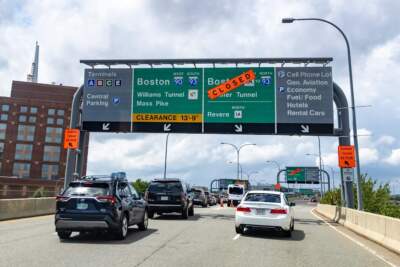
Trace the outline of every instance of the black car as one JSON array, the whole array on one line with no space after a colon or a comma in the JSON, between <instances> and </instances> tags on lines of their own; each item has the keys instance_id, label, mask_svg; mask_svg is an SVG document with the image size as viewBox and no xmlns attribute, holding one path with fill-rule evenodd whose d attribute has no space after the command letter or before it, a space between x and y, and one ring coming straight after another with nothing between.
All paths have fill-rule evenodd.
<instances>
[{"instance_id":1,"label":"black car","mask_svg":"<svg viewBox=\"0 0 400 267\"><path fill-rule=\"evenodd\" d=\"M189 191L186 185L179 179L154 179L150 184L146 191L145 198L148 203L148 214L149 218L153 218L155 213L159 214L177 212L182 214L182 218L186 219L190 216L194 216L194 209L192 200L189 195Z\"/></svg>"},{"instance_id":2,"label":"black car","mask_svg":"<svg viewBox=\"0 0 400 267\"><path fill-rule=\"evenodd\" d=\"M86 232L102 230L106 230L113 233L119 239L124 239L127 234L129 225L138 225L140 230L146 230L148 225L147 203L139 195L123 175L113 175L109 176L98 176L84 177L79 180L71 182L66 190L60 195L56 197L55 229L60 239L68 239L71 235L72 231Z\"/></svg>"}]
</instances>

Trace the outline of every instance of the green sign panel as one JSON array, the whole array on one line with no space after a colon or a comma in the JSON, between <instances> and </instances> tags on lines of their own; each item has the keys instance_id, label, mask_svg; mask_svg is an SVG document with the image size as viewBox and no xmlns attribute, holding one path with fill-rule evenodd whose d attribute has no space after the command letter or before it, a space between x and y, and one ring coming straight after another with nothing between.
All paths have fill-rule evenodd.
<instances>
[{"instance_id":1,"label":"green sign panel","mask_svg":"<svg viewBox=\"0 0 400 267\"><path fill-rule=\"evenodd\" d=\"M319 182L319 171L318 167L286 167L286 179L287 183L318 184Z\"/></svg>"}]
</instances>

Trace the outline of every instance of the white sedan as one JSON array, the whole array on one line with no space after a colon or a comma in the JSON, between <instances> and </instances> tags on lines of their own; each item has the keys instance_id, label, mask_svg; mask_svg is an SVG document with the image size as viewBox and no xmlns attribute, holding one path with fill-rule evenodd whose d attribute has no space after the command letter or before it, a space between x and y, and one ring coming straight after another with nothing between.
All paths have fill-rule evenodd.
<instances>
[{"instance_id":1,"label":"white sedan","mask_svg":"<svg viewBox=\"0 0 400 267\"><path fill-rule=\"evenodd\" d=\"M241 234L244 233L245 228L255 228L271 229L283 231L286 236L290 237L294 227L294 218L293 207L296 203L289 203L283 193L274 191L249 191L243 198L236 210L235 217L235 226L236 232Z\"/></svg>"}]
</instances>

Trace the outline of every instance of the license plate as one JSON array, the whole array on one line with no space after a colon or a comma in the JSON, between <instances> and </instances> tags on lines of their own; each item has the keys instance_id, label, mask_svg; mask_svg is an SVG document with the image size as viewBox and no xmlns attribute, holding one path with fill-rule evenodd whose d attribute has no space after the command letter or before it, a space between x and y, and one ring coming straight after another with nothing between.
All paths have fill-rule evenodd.
<instances>
[{"instance_id":1,"label":"license plate","mask_svg":"<svg viewBox=\"0 0 400 267\"><path fill-rule=\"evenodd\" d=\"M168 196L161 196L161 200L163 201L167 201L168 200Z\"/></svg>"},{"instance_id":2,"label":"license plate","mask_svg":"<svg viewBox=\"0 0 400 267\"><path fill-rule=\"evenodd\" d=\"M77 203L77 209L84 210L88 208L88 204L86 203Z\"/></svg>"},{"instance_id":3,"label":"license plate","mask_svg":"<svg viewBox=\"0 0 400 267\"><path fill-rule=\"evenodd\" d=\"M256 215L266 215L266 210L264 209L256 209Z\"/></svg>"}]
</instances>

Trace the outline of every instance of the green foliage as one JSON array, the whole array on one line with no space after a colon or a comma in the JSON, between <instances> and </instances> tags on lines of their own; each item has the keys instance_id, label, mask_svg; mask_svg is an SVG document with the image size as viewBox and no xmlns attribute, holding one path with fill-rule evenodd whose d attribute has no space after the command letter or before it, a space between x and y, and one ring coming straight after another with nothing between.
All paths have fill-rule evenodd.
<instances>
[{"instance_id":1,"label":"green foliage","mask_svg":"<svg viewBox=\"0 0 400 267\"><path fill-rule=\"evenodd\" d=\"M142 179L138 179L130 184L132 184L132 185L138 193L144 193L149 185L149 182L145 181L140 180Z\"/></svg>"},{"instance_id":2,"label":"green foliage","mask_svg":"<svg viewBox=\"0 0 400 267\"><path fill-rule=\"evenodd\" d=\"M361 175L361 184L363 199L364 211L382 215L393 217L400 218L400 206L393 204L391 200L390 192L390 188L388 183L382 184L378 184L376 180L374 180L366 174ZM355 205L357 209L357 197L356 188L354 187Z\"/></svg>"},{"instance_id":3,"label":"green foliage","mask_svg":"<svg viewBox=\"0 0 400 267\"><path fill-rule=\"evenodd\" d=\"M327 204L332 205L341 206L341 192L339 188L335 188L337 189L334 189L325 193L323 197L321 198L320 203L323 204Z\"/></svg>"}]
</instances>

